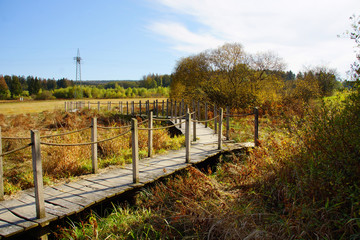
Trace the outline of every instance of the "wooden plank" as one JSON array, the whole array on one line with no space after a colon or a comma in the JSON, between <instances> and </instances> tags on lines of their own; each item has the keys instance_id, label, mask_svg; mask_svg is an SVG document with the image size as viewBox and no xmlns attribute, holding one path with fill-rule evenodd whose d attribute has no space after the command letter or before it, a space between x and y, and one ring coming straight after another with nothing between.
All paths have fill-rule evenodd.
<instances>
[{"instance_id":1,"label":"wooden plank","mask_svg":"<svg viewBox=\"0 0 360 240\"><path fill-rule=\"evenodd\" d=\"M148 182L152 182L159 178L166 176L191 165L185 163L185 148L169 151L168 154L154 156L153 158L142 159L139 164L139 176L141 184L133 185L133 176L131 163L123 168L114 169L107 172L89 176L85 179L74 182L67 183L63 185L50 187L45 187L45 205L46 217L42 219L36 219L34 191L25 191L20 195L20 199L16 199L0 202L3 209L2 211L0 207L0 236L9 236L15 232L23 231L30 228L35 227L39 224L43 226L56 219L81 211L86 208L105 199L122 193L135 187L139 187ZM213 130L205 127L201 124L197 124L197 135L200 139L196 144L192 143L190 151L191 160L195 163L203 160L218 153L217 146L218 135L215 135ZM14 226L8 223L10 220L16 224ZM5 211L7 207L11 211ZM182 127L181 131L186 130Z\"/></svg>"},{"instance_id":2,"label":"wooden plank","mask_svg":"<svg viewBox=\"0 0 360 240\"><path fill-rule=\"evenodd\" d=\"M82 184L78 182L72 182L65 184L68 186L78 190L83 190L83 192L78 192L77 195L82 197L90 199L96 203L103 201L103 200L107 198L100 192L95 189L89 187Z\"/></svg>"},{"instance_id":3,"label":"wooden plank","mask_svg":"<svg viewBox=\"0 0 360 240\"><path fill-rule=\"evenodd\" d=\"M7 222L1 221L0 219L0 236L3 237L10 237L16 234L24 231L24 228L16 225L11 224Z\"/></svg>"},{"instance_id":4,"label":"wooden plank","mask_svg":"<svg viewBox=\"0 0 360 240\"><path fill-rule=\"evenodd\" d=\"M50 187L47 187L45 190L46 194L51 196L54 197L60 198L73 204L78 205L83 207L87 207L91 205L92 205L92 201L86 198L77 196L77 195L70 193L58 190L58 189Z\"/></svg>"},{"instance_id":5,"label":"wooden plank","mask_svg":"<svg viewBox=\"0 0 360 240\"><path fill-rule=\"evenodd\" d=\"M97 178L92 178L87 180L94 182L95 183L101 184L110 188L119 188L120 191L120 188L131 188L132 184L133 184L131 180L132 175L125 176L107 175L109 176L104 176Z\"/></svg>"},{"instance_id":6,"label":"wooden plank","mask_svg":"<svg viewBox=\"0 0 360 240\"><path fill-rule=\"evenodd\" d=\"M64 208L60 206L45 202L45 210L47 215L53 215L61 218L66 216L66 211L64 211ZM23 193L19 199L18 200L25 203L34 203L35 201L34 197L27 194Z\"/></svg>"},{"instance_id":7,"label":"wooden plank","mask_svg":"<svg viewBox=\"0 0 360 240\"><path fill-rule=\"evenodd\" d=\"M108 198L112 197L116 195L116 190L113 189L103 185L101 185L97 183L86 180L82 180L75 183L78 184L78 185L81 190L82 187L80 186L86 187L91 190L86 192L87 197L94 193L96 194L96 197L100 196L100 198L94 201L99 202L107 198Z\"/></svg>"},{"instance_id":8,"label":"wooden plank","mask_svg":"<svg viewBox=\"0 0 360 240\"><path fill-rule=\"evenodd\" d=\"M119 191L119 188L111 187L107 186L103 184L98 183L94 181L88 180L83 180L79 182L78 183L88 187L93 188L95 192L100 193L106 198L110 198L116 195L118 195ZM130 185L130 183L128 189L131 189L131 186L134 186L134 184Z\"/></svg>"},{"instance_id":9,"label":"wooden plank","mask_svg":"<svg viewBox=\"0 0 360 240\"><path fill-rule=\"evenodd\" d=\"M58 217L51 214L47 213L45 217L37 220L35 208L35 203L25 203L20 201L16 199L12 199L6 201L0 202L0 205L7 208L13 213L22 218L38 223L42 226L46 225L51 221L58 219Z\"/></svg>"},{"instance_id":10,"label":"wooden plank","mask_svg":"<svg viewBox=\"0 0 360 240\"><path fill-rule=\"evenodd\" d=\"M72 215L72 214L80 212L82 210L82 206L70 202L63 199L62 199L60 194L53 196L48 193L49 190L51 193L51 189L49 188L47 188L47 189L44 193L45 202L63 207L63 210L66 214L68 216ZM32 196L35 196L31 194L29 194Z\"/></svg>"},{"instance_id":11,"label":"wooden plank","mask_svg":"<svg viewBox=\"0 0 360 240\"><path fill-rule=\"evenodd\" d=\"M10 211L6 208L2 207L0 207L0 220L5 221L17 226L22 227L26 230L33 228L39 225L37 223L30 221L27 220L23 218L21 218L15 215Z\"/></svg>"}]
</instances>

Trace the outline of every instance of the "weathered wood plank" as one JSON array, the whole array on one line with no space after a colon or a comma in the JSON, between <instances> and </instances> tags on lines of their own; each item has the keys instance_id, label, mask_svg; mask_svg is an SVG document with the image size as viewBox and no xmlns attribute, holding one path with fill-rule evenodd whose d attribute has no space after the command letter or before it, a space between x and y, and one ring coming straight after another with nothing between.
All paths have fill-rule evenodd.
<instances>
[{"instance_id":1,"label":"weathered wood plank","mask_svg":"<svg viewBox=\"0 0 360 240\"><path fill-rule=\"evenodd\" d=\"M61 218L66 216L66 212L63 207L45 202L45 210L47 215L49 215L50 214ZM30 204L28 203L33 203L35 202L35 198L34 197L29 195L30 194L23 193L19 199L18 200L25 203Z\"/></svg>"},{"instance_id":2,"label":"weathered wood plank","mask_svg":"<svg viewBox=\"0 0 360 240\"><path fill-rule=\"evenodd\" d=\"M1 221L0 219L0 236L3 237L10 237L16 234L24 231L24 228L16 225L11 224L7 222Z\"/></svg>"},{"instance_id":3,"label":"weathered wood plank","mask_svg":"<svg viewBox=\"0 0 360 240\"><path fill-rule=\"evenodd\" d=\"M133 169L131 163L122 168L117 168L109 171L87 176L80 180L57 186L47 187L44 190L46 218L36 219L34 191L25 191L20 195L20 199L7 200L0 203L0 236L10 236L21 231L38 226L39 223L42 226L46 225L51 221L79 212L89 207L94 204L122 193L135 187L143 186L145 184L151 182L192 165L185 162L185 148L178 150L172 150L165 154L143 159L139 162L139 174L140 184L133 184ZM208 157L217 154L218 137L213 130L206 128L201 124L195 124L199 140L191 143L190 155L192 163L196 163L202 161ZM14 224L7 223L11 220ZM184 132L185 128L179 129ZM6 211L7 207L10 211Z\"/></svg>"},{"instance_id":4,"label":"weathered wood plank","mask_svg":"<svg viewBox=\"0 0 360 240\"><path fill-rule=\"evenodd\" d=\"M77 204L67 201L62 198L61 194L57 194L53 193L52 189L48 187L44 192L44 196L45 202L63 207L63 211L65 212L67 216L69 216L75 213L81 212L83 208L81 205ZM55 195L54 196L49 194L49 192L51 192ZM32 196L35 196L31 194L29 194ZM57 192L61 193L60 191Z\"/></svg>"},{"instance_id":5,"label":"weathered wood plank","mask_svg":"<svg viewBox=\"0 0 360 240\"><path fill-rule=\"evenodd\" d=\"M1 202L0 201L0 205L7 208L12 212L18 216L28 220L34 222L38 223L43 226L48 224L51 221L58 219L58 217L51 214L47 213L45 217L40 219L37 219L36 215L35 206L35 202L31 203L25 203L20 201L16 199L13 199Z\"/></svg>"},{"instance_id":6,"label":"weathered wood plank","mask_svg":"<svg viewBox=\"0 0 360 240\"><path fill-rule=\"evenodd\" d=\"M26 230L36 227L38 224L34 222L29 221L23 218L21 218L15 215L10 211L2 206L0 206L0 220L5 221L17 226L22 227Z\"/></svg>"},{"instance_id":7,"label":"weathered wood plank","mask_svg":"<svg viewBox=\"0 0 360 240\"><path fill-rule=\"evenodd\" d=\"M74 194L58 190L58 189L50 187L48 187L45 189L45 193L50 196L63 199L73 204L78 205L84 208L88 207L88 206L92 205L92 201L86 198L80 197Z\"/></svg>"},{"instance_id":8,"label":"weathered wood plank","mask_svg":"<svg viewBox=\"0 0 360 240\"><path fill-rule=\"evenodd\" d=\"M77 194L82 197L90 199L94 201L94 203L97 203L102 201L107 198L100 192L92 188L86 186L78 182L71 182L66 184L68 186L78 190L83 190L83 192L78 192Z\"/></svg>"}]
</instances>

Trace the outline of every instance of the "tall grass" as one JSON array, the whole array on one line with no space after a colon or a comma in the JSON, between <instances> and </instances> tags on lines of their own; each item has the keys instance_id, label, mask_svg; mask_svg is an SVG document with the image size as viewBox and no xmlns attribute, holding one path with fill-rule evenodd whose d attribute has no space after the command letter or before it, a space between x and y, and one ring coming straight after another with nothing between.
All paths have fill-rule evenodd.
<instances>
[{"instance_id":1,"label":"tall grass","mask_svg":"<svg viewBox=\"0 0 360 240\"><path fill-rule=\"evenodd\" d=\"M99 239L281 239L360 239L360 94L358 89L343 100L326 102L313 109L303 109L300 115L288 116L284 118L274 118L270 117L261 119L261 123L265 123L262 129L263 138L260 147L249 151L247 155L237 156L223 156L216 170L207 169L203 172L193 167L184 173L157 184L153 187L145 190L138 196L136 205L117 208L110 218L99 218L92 214L91 219L96 219L97 225L92 221L75 225L68 229L63 229L58 237L80 239L85 239L90 232L96 232ZM119 224L120 219L127 222Z\"/></svg>"},{"instance_id":2,"label":"tall grass","mask_svg":"<svg viewBox=\"0 0 360 240\"><path fill-rule=\"evenodd\" d=\"M41 135L52 135L84 128L91 125L91 118L97 117L99 126L111 126L116 127L130 124L131 117L112 112L105 112L99 113L92 110L84 110L78 113L64 113L60 111L50 112L44 112L37 115L23 114L12 116L8 116L0 115L3 120L0 124L2 128L2 136L30 137L30 129L39 129ZM64 179L71 178L84 174L88 174L92 172L90 146L73 146L67 147L42 145L41 150L44 173L44 179L46 184L55 183ZM31 158L31 148L26 149L4 157L4 185L6 194L12 194L22 189L25 189L33 186L33 180ZM130 133L119 138L109 141L103 142L98 144L98 149L99 165L101 169L112 165L123 166L127 163L131 163L131 149L130 147L131 137ZM162 153L168 150L180 148L184 143L184 137L182 136L171 138L166 129L153 131L154 138L153 147L155 153ZM67 135L41 140L44 141L58 143L72 143L91 142L91 134L90 129L84 131ZM3 139L3 153L12 150L22 146L30 142L30 140L7 140ZM102 129L98 128L98 140L113 137L128 129L114 130ZM144 157L147 152L147 131L139 131L139 137L140 157ZM140 123L143 119L138 119Z\"/></svg>"}]
</instances>

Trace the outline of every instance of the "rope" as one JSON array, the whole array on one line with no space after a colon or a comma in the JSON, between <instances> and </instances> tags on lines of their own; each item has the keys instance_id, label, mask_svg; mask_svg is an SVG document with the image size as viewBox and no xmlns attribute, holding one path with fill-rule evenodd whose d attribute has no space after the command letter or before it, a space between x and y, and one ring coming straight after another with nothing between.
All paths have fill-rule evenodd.
<instances>
[{"instance_id":1,"label":"rope","mask_svg":"<svg viewBox=\"0 0 360 240\"><path fill-rule=\"evenodd\" d=\"M186 117L186 113L185 115L174 117L171 119L178 119Z\"/></svg>"},{"instance_id":2,"label":"rope","mask_svg":"<svg viewBox=\"0 0 360 240\"><path fill-rule=\"evenodd\" d=\"M32 138L28 137L2 137L2 139L15 140L29 140Z\"/></svg>"},{"instance_id":3,"label":"rope","mask_svg":"<svg viewBox=\"0 0 360 240\"><path fill-rule=\"evenodd\" d=\"M0 157L2 157L10 154L24 149L31 146L33 144L31 143L30 143L26 145L16 149L6 152L0 155Z\"/></svg>"},{"instance_id":4,"label":"rope","mask_svg":"<svg viewBox=\"0 0 360 240\"><path fill-rule=\"evenodd\" d=\"M97 128L104 129L119 129L131 127L131 125L125 125L127 126L113 127L109 127L97 126Z\"/></svg>"},{"instance_id":5,"label":"rope","mask_svg":"<svg viewBox=\"0 0 360 240\"><path fill-rule=\"evenodd\" d=\"M201 120L203 121L197 120L192 120L193 122L202 123L213 121L214 119L219 117L219 115L215 117L207 120Z\"/></svg>"},{"instance_id":6,"label":"rope","mask_svg":"<svg viewBox=\"0 0 360 240\"><path fill-rule=\"evenodd\" d=\"M74 133L80 132L91 128L91 127L92 126L81 129L59 134L51 135L40 136L40 138L48 138L62 136ZM28 137L2 137L2 139L13 140L29 140L32 138Z\"/></svg>"},{"instance_id":7,"label":"rope","mask_svg":"<svg viewBox=\"0 0 360 240\"><path fill-rule=\"evenodd\" d=\"M92 128L90 127L92 126L81 129L68 132L64 133L57 134L53 135L40 136L40 138L48 138L60 136L66 135L79 132Z\"/></svg>"},{"instance_id":8,"label":"rope","mask_svg":"<svg viewBox=\"0 0 360 240\"><path fill-rule=\"evenodd\" d=\"M224 116L235 117L241 117L245 116L254 115L254 113L248 113L246 114L231 114L227 115L229 114L224 114Z\"/></svg>"},{"instance_id":9,"label":"rope","mask_svg":"<svg viewBox=\"0 0 360 240\"><path fill-rule=\"evenodd\" d=\"M132 131L130 130L129 130L125 132L116 136L112 137L107 139L101 140L94 142L79 143L75 144L62 144L54 143L40 142L40 144L52 146L81 146L95 144L101 143L103 142L112 140L124 135Z\"/></svg>"},{"instance_id":10,"label":"rope","mask_svg":"<svg viewBox=\"0 0 360 240\"><path fill-rule=\"evenodd\" d=\"M178 123L176 124L175 124L163 127L153 128L138 128L138 130L158 130L165 129L180 125L181 124L183 123Z\"/></svg>"},{"instance_id":11,"label":"rope","mask_svg":"<svg viewBox=\"0 0 360 240\"><path fill-rule=\"evenodd\" d=\"M168 121L171 119L167 118L159 118L155 119L155 118L152 120L157 121Z\"/></svg>"}]
</instances>

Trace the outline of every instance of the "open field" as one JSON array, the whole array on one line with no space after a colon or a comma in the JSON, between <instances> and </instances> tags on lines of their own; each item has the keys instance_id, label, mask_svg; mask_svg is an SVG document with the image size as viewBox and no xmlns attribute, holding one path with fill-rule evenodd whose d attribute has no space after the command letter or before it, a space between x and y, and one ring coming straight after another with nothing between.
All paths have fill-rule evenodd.
<instances>
[{"instance_id":1,"label":"open field","mask_svg":"<svg viewBox=\"0 0 360 240\"><path fill-rule=\"evenodd\" d=\"M0 114L9 115L13 115L21 113L39 113L45 111L50 111L58 109L64 109L64 102L70 100L41 100L39 101L27 101L23 102L15 101L4 101L0 102ZM110 101L114 103L123 102L129 101L129 102L133 101L138 102L139 100L143 101L150 100L152 101L157 99L160 101L168 99L166 98L128 98L124 99L86 99L80 100L87 102L89 101L93 103L100 101L101 102L108 102ZM95 109L95 104L91 106ZM71 101L77 101L76 99Z\"/></svg>"}]
</instances>

